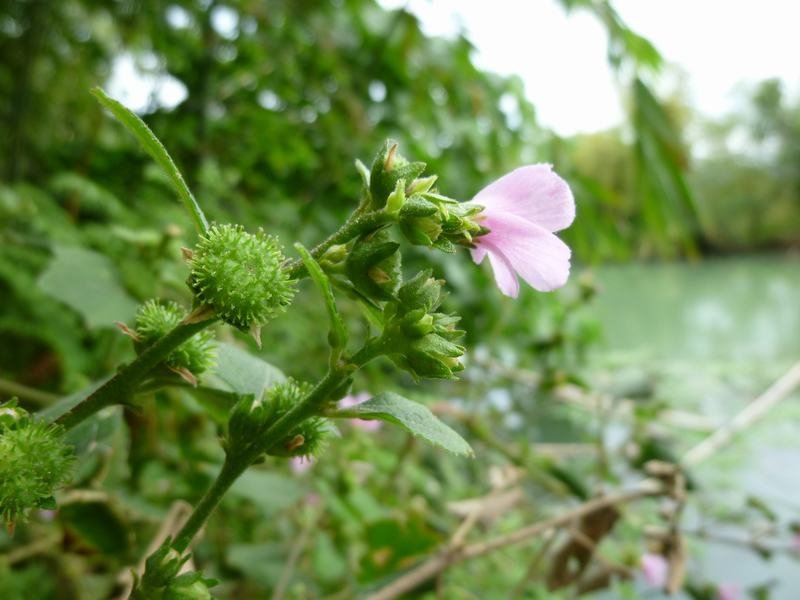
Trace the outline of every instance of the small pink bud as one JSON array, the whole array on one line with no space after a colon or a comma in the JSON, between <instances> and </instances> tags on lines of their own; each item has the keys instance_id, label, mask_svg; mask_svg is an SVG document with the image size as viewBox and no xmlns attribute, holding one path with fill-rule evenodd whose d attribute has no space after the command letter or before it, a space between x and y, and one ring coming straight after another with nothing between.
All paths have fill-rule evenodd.
<instances>
[{"instance_id":1,"label":"small pink bud","mask_svg":"<svg viewBox=\"0 0 800 600\"><path fill-rule=\"evenodd\" d=\"M661 555L652 553L646 553L641 558L641 567L645 580L649 586L656 588L662 588L666 585L669 568L667 560Z\"/></svg>"}]
</instances>

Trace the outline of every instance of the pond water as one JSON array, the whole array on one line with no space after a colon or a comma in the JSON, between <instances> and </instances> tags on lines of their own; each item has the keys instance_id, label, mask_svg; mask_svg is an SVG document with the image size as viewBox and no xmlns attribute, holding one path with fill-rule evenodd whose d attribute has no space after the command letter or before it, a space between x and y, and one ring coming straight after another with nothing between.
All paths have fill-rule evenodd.
<instances>
[{"instance_id":1,"label":"pond water","mask_svg":"<svg viewBox=\"0 0 800 600\"><path fill-rule=\"evenodd\" d=\"M685 410L694 411L720 424L728 420L800 359L800 256L756 256L708 260L692 264L632 264L602 267L594 272L602 289L592 310L604 328L604 339L592 359L599 372L638 369L656 381L656 395ZM765 417L694 471L702 486L701 500L722 512L743 512L748 496L758 496L773 508L784 527L789 521L800 521L800 479L796 475L800 460L800 393L796 390ZM743 590L774 580L771 598L793 600L800 598L800 556L778 556L767 562L748 550L712 543L693 543L691 568L712 580L735 583ZM701 438L688 433L680 437L684 450ZM688 510L687 523L696 519L697 511ZM734 528L725 532L745 533ZM791 541L787 534L781 541Z\"/></svg>"}]
</instances>

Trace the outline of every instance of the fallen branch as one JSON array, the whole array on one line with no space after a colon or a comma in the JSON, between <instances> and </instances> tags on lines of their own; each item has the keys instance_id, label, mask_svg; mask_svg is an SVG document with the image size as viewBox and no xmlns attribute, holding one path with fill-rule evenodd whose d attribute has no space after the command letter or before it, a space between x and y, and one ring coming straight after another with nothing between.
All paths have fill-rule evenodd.
<instances>
[{"instance_id":1,"label":"fallen branch","mask_svg":"<svg viewBox=\"0 0 800 600\"><path fill-rule=\"evenodd\" d=\"M720 427L709 436L686 452L681 461L682 466L693 466L710 457L742 430L751 425L763 416L786 397L800 385L800 362L798 362L785 374L774 383L761 395L750 403L727 423Z\"/></svg>"},{"instance_id":2,"label":"fallen branch","mask_svg":"<svg viewBox=\"0 0 800 600\"><path fill-rule=\"evenodd\" d=\"M543 520L518 530L483 541L459 547L446 546L442 552L420 564L377 592L369 596L367 600L392 600L436 576L452 565L493 552L498 549L518 544L562 526L604 507L621 505L644 498L663 495L666 489L659 481L648 479L630 490L590 500L564 513Z\"/></svg>"}]
</instances>

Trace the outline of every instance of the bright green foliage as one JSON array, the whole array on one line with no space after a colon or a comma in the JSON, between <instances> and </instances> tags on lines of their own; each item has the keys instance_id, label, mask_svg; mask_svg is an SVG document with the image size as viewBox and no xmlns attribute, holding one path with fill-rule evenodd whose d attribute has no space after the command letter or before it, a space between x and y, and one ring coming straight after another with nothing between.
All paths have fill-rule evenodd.
<instances>
[{"instance_id":1,"label":"bright green foliage","mask_svg":"<svg viewBox=\"0 0 800 600\"><path fill-rule=\"evenodd\" d=\"M24 517L31 508L53 508L55 504L54 492L70 479L74 457L71 448L64 443L61 428L46 423L40 420L25 417L10 423L4 421L0 427L0 520L9 523ZM1 405L0 410L14 407L10 405Z\"/></svg>"},{"instance_id":2,"label":"bright green foliage","mask_svg":"<svg viewBox=\"0 0 800 600\"><path fill-rule=\"evenodd\" d=\"M149 346L163 337L178 325L186 316L186 312L176 302L163 302L153 299L144 303L137 313L135 321L135 330L142 348ZM198 375L208 370L213 365L215 352L212 332L206 330L197 334L182 344L167 357L166 365L175 369L186 369L194 375Z\"/></svg>"},{"instance_id":3,"label":"bright green foliage","mask_svg":"<svg viewBox=\"0 0 800 600\"><path fill-rule=\"evenodd\" d=\"M211 307L222 320L241 329L259 328L285 309L290 303L294 295L294 285L281 268L283 257L278 240L259 229L256 234L247 233L241 225L215 224L200 239L191 259L189 285L196 295L199 303Z\"/></svg>"}]
</instances>

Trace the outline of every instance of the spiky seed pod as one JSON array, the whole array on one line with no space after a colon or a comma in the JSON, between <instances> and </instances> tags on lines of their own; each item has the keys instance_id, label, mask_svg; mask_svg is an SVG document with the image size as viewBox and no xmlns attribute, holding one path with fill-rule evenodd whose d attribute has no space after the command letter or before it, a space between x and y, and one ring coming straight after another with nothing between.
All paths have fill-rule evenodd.
<instances>
[{"instance_id":1,"label":"spiky seed pod","mask_svg":"<svg viewBox=\"0 0 800 600\"><path fill-rule=\"evenodd\" d=\"M226 224L219 225L215 224L202 236L189 261L190 269L189 284L200 303L210 306L223 321L244 330L260 327L286 308L290 303L295 292L294 283L281 268L283 257L277 238L267 235L260 229L254 234L248 233L240 225Z\"/></svg>"},{"instance_id":2,"label":"spiky seed pod","mask_svg":"<svg viewBox=\"0 0 800 600\"><path fill-rule=\"evenodd\" d=\"M142 349L151 345L163 337L178 325L186 315L185 311L175 302L163 302L152 299L144 303L137 313L135 321L136 334L139 339L139 344ZM213 367L215 352L212 332L206 330L198 333L170 353L165 362L166 366L176 369L186 369L194 375L198 375Z\"/></svg>"},{"instance_id":3,"label":"spiky seed pod","mask_svg":"<svg viewBox=\"0 0 800 600\"><path fill-rule=\"evenodd\" d=\"M57 426L26 417L15 421L12 425L0 427L0 519L9 523L20 517L24 517L28 510L35 508L54 508L54 492L69 480L71 467L74 459L73 450L63 442L63 429Z\"/></svg>"},{"instance_id":4,"label":"spiky seed pod","mask_svg":"<svg viewBox=\"0 0 800 600\"><path fill-rule=\"evenodd\" d=\"M313 387L309 384L289 380L269 388L262 399L255 399L251 396L244 397L235 406L229 422L226 448L229 453L251 452L252 448L259 448L269 441L264 437L270 427L306 397ZM326 419L319 417L310 417L299 424L274 446L265 451L270 455L283 457L316 455L322 450L329 430Z\"/></svg>"}]
</instances>

